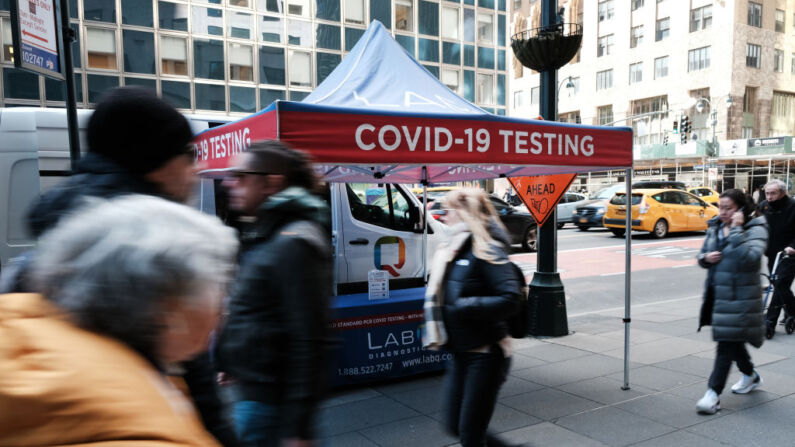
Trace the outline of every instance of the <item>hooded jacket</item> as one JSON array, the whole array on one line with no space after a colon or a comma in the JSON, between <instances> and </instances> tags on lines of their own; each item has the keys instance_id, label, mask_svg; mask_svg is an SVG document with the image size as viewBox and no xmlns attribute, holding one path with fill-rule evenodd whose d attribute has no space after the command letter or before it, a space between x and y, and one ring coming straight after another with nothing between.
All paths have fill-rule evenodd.
<instances>
[{"instance_id":1,"label":"hooded jacket","mask_svg":"<svg viewBox=\"0 0 795 447\"><path fill-rule=\"evenodd\" d=\"M216 346L217 369L229 374L238 384L245 399L277 405L284 422L281 428L283 438L313 439L313 415L324 390L328 352L331 339L328 327L332 278L331 271L330 212L324 201L301 188L291 187L270 197L260 206L254 225L241 233L240 269L228 308L228 316Z\"/></svg>"},{"instance_id":2,"label":"hooded jacket","mask_svg":"<svg viewBox=\"0 0 795 447\"><path fill-rule=\"evenodd\" d=\"M768 228L764 219L760 217L749 221L742 226L733 227L725 238L718 240L720 221L718 216L708 222L707 234L698 258L701 266L708 269L700 321L700 327L711 324L714 341L723 341L746 342L758 348L762 345L765 331L760 273L762 257L768 240ZM722 255L721 261L715 264L706 263L703 255L713 251L720 251Z\"/></svg>"},{"instance_id":3,"label":"hooded jacket","mask_svg":"<svg viewBox=\"0 0 795 447\"><path fill-rule=\"evenodd\" d=\"M217 443L202 427L192 406L151 363L128 347L108 337L81 329L72 324L61 310L38 294L11 294L0 296L0 446L48 446L189 447L215 447Z\"/></svg>"}]
</instances>

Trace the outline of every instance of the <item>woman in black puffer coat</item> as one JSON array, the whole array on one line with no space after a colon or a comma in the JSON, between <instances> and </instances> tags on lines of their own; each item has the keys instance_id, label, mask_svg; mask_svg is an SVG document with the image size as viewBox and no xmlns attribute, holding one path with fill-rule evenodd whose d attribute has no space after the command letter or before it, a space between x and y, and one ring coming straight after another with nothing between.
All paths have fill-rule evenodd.
<instances>
[{"instance_id":1,"label":"woman in black puffer coat","mask_svg":"<svg viewBox=\"0 0 795 447\"><path fill-rule=\"evenodd\" d=\"M449 433L459 437L463 447L503 445L498 439L486 432L496 403L498 392L508 373L511 351L506 319L517 312L523 289L515 267L508 260L509 238L485 192L473 189L463 189L450 192L443 202L444 222L451 227L450 241L437 249L431 269L425 304L426 322L422 345L431 349L444 348L452 353L444 386L444 424Z\"/></svg>"},{"instance_id":2,"label":"woman in black puffer coat","mask_svg":"<svg viewBox=\"0 0 795 447\"><path fill-rule=\"evenodd\" d=\"M709 380L709 387L705 395L697 404L697 410L702 413L713 414L719 410L719 396L725 385L732 362L736 362L743 376L731 389L734 393L745 394L759 387L763 381L755 370L745 346L746 342L757 348L761 347L764 337L764 321L760 273L761 263L768 239L768 228L764 217L751 218L752 205L741 190L731 188L720 195L718 216L709 221L706 238L697 259L701 266L708 269L705 291L699 326L712 325L713 339L718 342L714 368Z\"/></svg>"}]
</instances>

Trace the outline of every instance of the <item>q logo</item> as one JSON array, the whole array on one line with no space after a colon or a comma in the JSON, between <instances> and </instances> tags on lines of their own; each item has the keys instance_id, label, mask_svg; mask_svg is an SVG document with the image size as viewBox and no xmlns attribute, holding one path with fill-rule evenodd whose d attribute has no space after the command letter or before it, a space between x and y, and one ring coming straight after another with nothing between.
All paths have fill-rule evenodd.
<instances>
[{"instance_id":1,"label":"q logo","mask_svg":"<svg viewBox=\"0 0 795 447\"><path fill-rule=\"evenodd\" d=\"M386 236L378 239L375 244L374 251L374 263L376 268L380 270L384 270L390 273L390 275L396 277L400 276L397 271L405 265L405 255L406 249L404 240L395 236ZM382 265L382 245L387 245L390 244L398 244L398 262L393 265Z\"/></svg>"}]
</instances>

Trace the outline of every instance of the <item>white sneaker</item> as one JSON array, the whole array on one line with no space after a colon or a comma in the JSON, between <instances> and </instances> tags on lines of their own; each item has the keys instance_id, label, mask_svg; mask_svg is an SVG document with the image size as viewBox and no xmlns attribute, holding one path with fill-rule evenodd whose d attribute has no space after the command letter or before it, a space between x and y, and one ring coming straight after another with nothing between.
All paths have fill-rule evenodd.
<instances>
[{"instance_id":1,"label":"white sneaker","mask_svg":"<svg viewBox=\"0 0 795 447\"><path fill-rule=\"evenodd\" d=\"M742 375L741 379L735 384L731 388L731 392L738 394L745 394L758 388L763 382L761 377L755 370L752 375Z\"/></svg>"},{"instance_id":2,"label":"white sneaker","mask_svg":"<svg viewBox=\"0 0 795 447\"><path fill-rule=\"evenodd\" d=\"M710 388L705 394L697 403L696 408L699 413L710 414L715 414L720 408L720 403L718 394Z\"/></svg>"}]
</instances>

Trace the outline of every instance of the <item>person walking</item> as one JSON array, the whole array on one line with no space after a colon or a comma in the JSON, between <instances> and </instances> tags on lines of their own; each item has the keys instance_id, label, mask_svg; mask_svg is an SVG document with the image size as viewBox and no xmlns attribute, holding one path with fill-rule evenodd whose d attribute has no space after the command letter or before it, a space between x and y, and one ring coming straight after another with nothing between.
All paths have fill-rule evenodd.
<instances>
[{"instance_id":1,"label":"person walking","mask_svg":"<svg viewBox=\"0 0 795 447\"><path fill-rule=\"evenodd\" d=\"M314 173L306 156L275 140L254 142L246 152L233 156L229 176L223 183L229 188L229 206L243 215L255 218L253 224L242 230L239 274L229 305L229 314L217 341L216 356L220 379L232 385L235 398L233 417L240 442L246 446L311 446L315 438L316 412L324 393L330 344L329 319L332 278L330 231L330 211L326 203L312 192L317 188Z\"/></svg>"},{"instance_id":2,"label":"person walking","mask_svg":"<svg viewBox=\"0 0 795 447\"><path fill-rule=\"evenodd\" d=\"M190 125L184 116L150 90L139 87L121 87L109 91L102 98L90 117L86 134L88 152L78 162L69 178L43 195L33 206L27 216L28 229L32 236L39 238L57 225L62 217L71 213L88 198L113 198L125 195L139 194L157 197L180 203L187 202L195 190L197 168L193 151L190 145L193 135ZM216 389L215 374L209 356L205 353L181 365L182 377L207 428L226 447L234 447L236 443L233 429L225 414L225 410ZM26 280L28 265L36 255L35 251L26 254L21 263L10 268L1 282L4 292L19 292L31 290Z\"/></svg>"},{"instance_id":3,"label":"person walking","mask_svg":"<svg viewBox=\"0 0 795 447\"><path fill-rule=\"evenodd\" d=\"M770 235L768 244L765 254L768 260L768 271L771 275L777 254L782 251L789 256L795 255L795 200L787 195L787 186L783 181L775 179L767 183L764 190L765 200L759 206L761 214L765 216L770 230ZM774 291L766 315L766 338L771 339L775 333L776 322L783 307L789 315L795 315L795 297L790 289L795 277L795 262L790 258L783 258L777 267L777 278L773 285Z\"/></svg>"},{"instance_id":4,"label":"person walking","mask_svg":"<svg viewBox=\"0 0 795 447\"><path fill-rule=\"evenodd\" d=\"M701 309L699 331L703 326L712 325L712 337L718 344L713 370L709 378L707 392L696 404L699 413L714 414L720 409L719 397L725 385L732 363L736 362L743 375L739 381L731 387L733 393L744 394L754 390L762 384L762 379L755 369L745 346L746 342L759 349L764 341L764 322L760 271L762 258L768 238L768 227L763 217L751 218L748 198L741 190L731 189L723 192L719 199L719 214L708 222L707 235L698 256L698 264L708 270L705 286L704 301Z\"/></svg>"},{"instance_id":5,"label":"person walking","mask_svg":"<svg viewBox=\"0 0 795 447\"><path fill-rule=\"evenodd\" d=\"M169 368L206 350L210 332L216 325L227 282L232 278L238 244L234 231L224 226L218 219L178 204L150 196L130 195L110 200L95 199L76 209L39 240L36 256L28 271L35 292L0 295L0 446L67 446L219 447L211 435L204 430L192 405L165 376Z\"/></svg>"},{"instance_id":6,"label":"person walking","mask_svg":"<svg viewBox=\"0 0 795 447\"><path fill-rule=\"evenodd\" d=\"M506 319L517 312L523 290L515 268L508 259L510 239L488 197L483 191L474 189L461 189L450 192L442 202L443 214L442 221L451 227L450 241L438 248L433 259L426 295L423 346L429 349L446 349L453 354L448 366L443 390L444 426L453 435L460 438L462 447L504 445L498 438L488 433L488 426L494 410L499 390L509 371L511 350Z\"/></svg>"}]
</instances>

